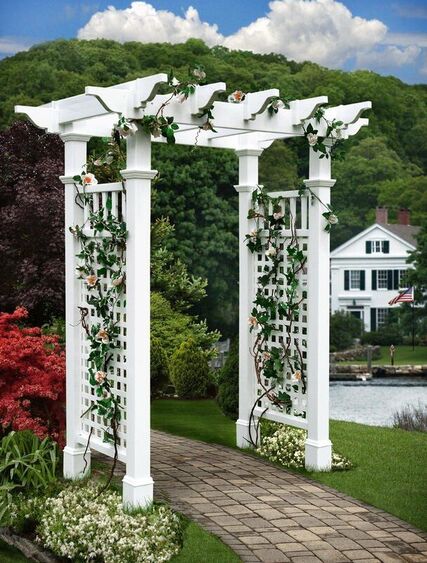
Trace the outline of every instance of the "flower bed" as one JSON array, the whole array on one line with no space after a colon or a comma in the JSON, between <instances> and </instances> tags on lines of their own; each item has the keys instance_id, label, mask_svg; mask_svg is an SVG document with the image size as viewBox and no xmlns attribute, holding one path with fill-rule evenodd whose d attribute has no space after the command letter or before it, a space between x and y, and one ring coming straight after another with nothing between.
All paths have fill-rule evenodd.
<instances>
[{"instance_id":1,"label":"flower bed","mask_svg":"<svg viewBox=\"0 0 427 563\"><path fill-rule=\"evenodd\" d=\"M115 563L155 561L159 563L168 561L180 551L182 544L182 529L180 517L165 505L156 505L144 510L140 509L128 511L123 507L119 493L110 490L99 495L100 488L95 485L79 483L68 486L57 494L51 496L26 498L22 495L16 496L10 514L10 527L22 533L32 528L35 532L36 541L56 555L76 562L93 561Z\"/></svg>"},{"instance_id":2,"label":"flower bed","mask_svg":"<svg viewBox=\"0 0 427 563\"><path fill-rule=\"evenodd\" d=\"M305 443L307 432L304 430L285 425L281 425L267 421L262 422L261 439L261 444L257 449L257 453L271 461L292 469L304 468L305 458ZM352 464L350 460L337 453L332 453L332 470L347 470L352 468Z\"/></svg>"}]
</instances>

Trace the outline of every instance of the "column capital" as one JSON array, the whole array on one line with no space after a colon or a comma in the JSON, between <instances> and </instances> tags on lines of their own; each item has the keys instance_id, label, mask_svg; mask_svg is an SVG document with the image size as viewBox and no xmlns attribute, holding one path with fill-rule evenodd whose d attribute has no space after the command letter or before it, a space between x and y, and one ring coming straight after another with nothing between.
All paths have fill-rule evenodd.
<instances>
[{"instance_id":1,"label":"column capital","mask_svg":"<svg viewBox=\"0 0 427 563\"><path fill-rule=\"evenodd\" d=\"M70 133L64 133L60 134L60 136L63 141L63 142L74 141L88 142L91 138L91 136L78 133L68 132Z\"/></svg>"},{"instance_id":2,"label":"column capital","mask_svg":"<svg viewBox=\"0 0 427 563\"><path fill-rule=\"evenodd\" d=\"M251 193L257 189L259 187L263 187L263 186L256 184L258 185L250 184L238 184L233 186L238 193Z\"/></svg>"},{"instance_id":3,"label":"column capital","mask_svg":"<svg viewBox=\"0 0 427 563\"><path fill-rule=\"evenodd\" d=\"M65 185L70 184L74 184L76 183L72 176L65 175L63 176L59 176L60 181Z\"/></svg>"},{"instance_id":4,"label":"column capital","mask_svg":"<svg viewBox=\"0 0 427 563\"><path fill-rule=\"evenodd\" d=\"M151 180L155 178L158 172L157 170L150 170L130 169L125 169L120 171L122 177L126 179L126 180L131 179L147 179Z\"/></svg>"},{"instance_id":5,"label":"column capital","mask_svg":"<svg viewBox=\"0 0 427 563\"><path fill-rule=\"evenodd\" d=\"M263 150L264 149L244 148L243 149L239 149L235 150L236 155L240 157L247 156L259 156L262 154Z\"/></svg>"},{"instance_id":6,"label":"column capital","mask_svg":"<svg viewBox=\"0 0 427 563\"><path fill-rule=\"evenodd\" d=\"M335 179L315 178L311 178L303 181L305 185L309 188L317 188L324 187L329 188L333 187L336 181Z\"/></svg>"}]
</instances>

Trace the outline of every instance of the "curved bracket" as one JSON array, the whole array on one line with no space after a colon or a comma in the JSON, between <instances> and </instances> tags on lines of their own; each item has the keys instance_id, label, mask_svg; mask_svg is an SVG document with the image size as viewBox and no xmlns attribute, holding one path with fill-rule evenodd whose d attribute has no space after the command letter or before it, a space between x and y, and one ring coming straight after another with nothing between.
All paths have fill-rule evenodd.
<instances>
[{"instance_id":1,"label":"curved bracket","mask_svg":"<svg viewBox=\"0 0 427 563\"><path fill-rule=\"evenodd\" d=\"M198 115L204 112L205 109L210 107L213 103L220 93L226 92L226 84L222 82L215 83L201 86L196 86L194 94L190 95L189 100L191 107L191 111L192 115Z\"/></svg>"},{"instance_id":2,"label":"curved bracket","mask_svg":"<svg viewBox=\"0 0 427 563\"><path fill-rule=\"evenodd\" d=\"M52 107L35 107L20 105L16 105L14 109L16 113L22 113L26 114L32 123L37 127L44 129L50 133L59 133L59 111Z\"/></svg>"},{"instance_id":3,"label":"curved bracket","mask_svg":"<svg viewBox=\"0 0 427 563\"><path fill-rule=\"evenodd\" d=\"M256 116L257 115L262 113L266 110L272 99L279 97L280 93L276 87L272 89L259 92L251 93L246 94L243 104L243 119L248 120L255 120Z\"/></svg>"},{"instance_id":4,"label":"curved bracket","mask_svg":"<svg viewBox=\"0 0 427 563\"><path fill-rule=\"evenodd\" d=\"M318 108L323 105L328 103L328 96L319 96L317 97L309 98L301 100L294 100L290 102L290 109L292 112L292 123L295 125L299 125L301 122L311 118Z\"/></svg>"}]
</instances>

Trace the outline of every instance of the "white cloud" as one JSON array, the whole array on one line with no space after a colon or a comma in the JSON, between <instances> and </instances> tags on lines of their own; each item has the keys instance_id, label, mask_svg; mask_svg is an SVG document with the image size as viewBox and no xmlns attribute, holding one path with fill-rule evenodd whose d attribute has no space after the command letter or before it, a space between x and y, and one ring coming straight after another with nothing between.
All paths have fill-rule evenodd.
<instances>
[{"instance_id":1,"label":"white cloud","mask_svg":"<svg viewBox=\"0 0 427 563\"><path fill-rule=\"evenodd\" d=\"M223 42L223 36L218 33L218 27L201 21L196 9L189 7L182 18L169 11L157 10L148 3L140 1L131 2L130 7L123 10L110 6L104 11L95 13L89 21L78 33L78 38L83 39L108 38L122 42L130 41L151 42L164 42L177 43L184 42L191 37L199 38L209 45L214 45Z\"/></svg>"},{"instance_id":2,"label":"white cloud","mask_svg":"<svg viewBox=\"0 0 427 563\"><path fill-rule=\"evenodd\" d=\"M7 37L0 37L0 53L4 55L12 55L18 52L28 50L31 45L31 43L25 40L19 38Z\"/></svg>"},{"instance_id":3,"label":"white cloud","mask_svg":"<svg viewBox=\"0 0 427 563\"><path fill-rule=\"evenodd\" d=\"M126 9L117 9L111 6L94 14L78 34L79 39L109 38L121 42L132 41L181 43L191 37L200 38L210 46L221 44L233 49L250 50L259 53L277 52L299 62L308 60L333 68L343 67L349 61L359 67L374 69L398 67L416 62L422 47L427 47L427 33L390 33L384 23L376 19L369 20L353 15L343 3L336 0L272 0L269 5L269 13L225 38L218 30L217 25L201 21L198 11L190 6L182 17L170 11L155 9L149 2L135 1Z\"/></svg>"},{"instance_id":4,"label":"white cloud","mask_svg":"<svg viewBox=\"0 0 427 563\"><path fill-rule=\"evenodd\" d=\"M414 63L423 49L415 45L411 45L407 47L401 48L395 45L387 45L384 49L380 49L360 54L357 58L357 66L361 68L378 69L383 69L399 67Z\"/></svg>"},{"instance_id":5,"label":"white cloud","mask_svg":"<svg viewBox=\"0 0 427 563\"><path fill-rule=\"evenodd\" d=\"M427 33L394 33L388 32L384 39L384 43L398 45L403 46L412 45L416 45L420 47L427 47Z\"/></svg>"},{"instance_id":6,"label":"white cloud","mask_svg":"<svg viewBox=\"0 0 427 563\"><path fill-rule=\"evenodd\" d=\"M332 67L338 67L359 52L368 51L385 37L387 28L380 20L369 20L352 16L351 12L341 3L333 0L313 0L309 2L301 0L275 0L270 3L270 12L226 39L225 44L231 48L248 49L262 53L277 52L297 61L308 60Z\"/></svg>"}]
</instances>

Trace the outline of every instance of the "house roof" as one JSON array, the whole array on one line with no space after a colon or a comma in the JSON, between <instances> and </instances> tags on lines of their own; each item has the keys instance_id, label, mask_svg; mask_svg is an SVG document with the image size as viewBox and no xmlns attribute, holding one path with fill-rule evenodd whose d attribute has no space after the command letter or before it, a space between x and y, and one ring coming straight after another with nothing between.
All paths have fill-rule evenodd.
<instances>
[{"instance_id":1,"label":"house roof","mask_svg":"<svg viewBox=\"0 0 427 563\"><path fill-rule=\"evenodd\" d=\"M411 246L415 249L416 247L416 234L420 231L420 227L407 225L395 224L374 223L374 224L365 229L336 248L331 253L331 258L333 258L343 250L358 240L362 238L378 227L382 230L388 233L394 237Z\"/></svg>"},{"instance_id":2,"label":"house roof","mask_svg":"<svg viewBox=\"0 0 427 563\"><path fill-rule=\"evenodd\" d=\"M395 224L381 224L380 225L391 233L399 237L408 243L415 247L417 243L416 236L420 231L420 227L416 226L409 225Z\"/></svg>"}]
</instances>

